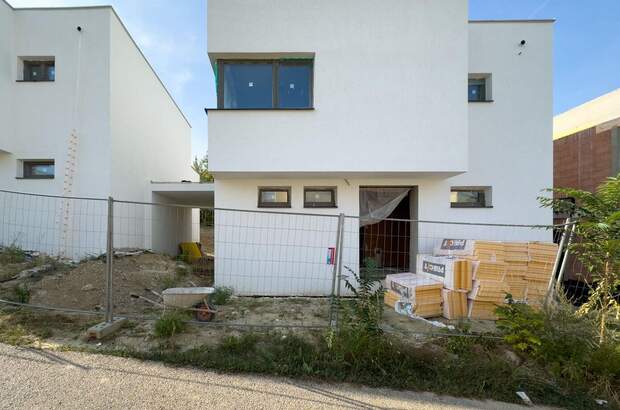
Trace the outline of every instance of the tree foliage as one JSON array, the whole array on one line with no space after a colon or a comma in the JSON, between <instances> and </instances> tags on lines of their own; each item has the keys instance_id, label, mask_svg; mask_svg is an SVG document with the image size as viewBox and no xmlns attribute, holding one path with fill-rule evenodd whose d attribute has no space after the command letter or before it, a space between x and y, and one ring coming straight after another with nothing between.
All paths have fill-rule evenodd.
<instances>
[{"instance_id":1,"label":"tree foliage","mask_svg":"<svg viewBox=\"0 0 620 410\"><path fill-rule=\"evenodd\" d=\"M609 327L617 327L620 316L620 305L618 301L618 291L620 287L620 175L609 178L600 185L595 192L591 192L569 188L560 188L549 190L554 193L554 198L540 198L542 205L573 216L577 222L575 228L575 236L568 250L577 257L590 274L589 284L591 289L587 302L579 309L578 314L584 315L592 313L596 315L599 326L599 337L602 342L605 338Z\"/></svg>"},{"instance_id":2,"label":"tree foliage","mask_svg":"<svg viewBox=\"0 0 620 410\"><path fill-rule=\"evenodd\" d=\"M206 153L203 158L199 159L195 157L192 164L192 169L198 174L200 178L200 182L213 182L215 177L209 173L208 164L208 156Z\"/></svg>"}]
</instances>

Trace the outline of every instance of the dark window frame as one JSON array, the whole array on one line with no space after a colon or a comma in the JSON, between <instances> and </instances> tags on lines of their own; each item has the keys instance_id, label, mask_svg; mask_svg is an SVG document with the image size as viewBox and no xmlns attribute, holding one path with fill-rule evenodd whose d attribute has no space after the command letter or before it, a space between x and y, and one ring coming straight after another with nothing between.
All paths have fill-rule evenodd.
<instances>
[{"instance_id":1,"label":"dark window frame","mask_svg":"<svg viewBox=\"0 0 620 410\"><path fill-rule=\"evenodd\" d=\"M294 60L262 59L223 59L217 60L218 83L217 84L217 104L218 110L310 110L314 109L314 59L309 58L307 59ZM225 108L224 103L224 82L225 73L224 64L272 64L272 107L268 108ZM285 65L301 65L310 67L309 88L309 107L295 107L291 108L283 107L279 107L279 80L279 69L280 64Z\"/></svg>"},{"instance_id":2,"label":"dark window frame","mask_svg":"<svg viewBox=\"0 0 620 410\"><path fill-rule=\"evenodd\" d=\"M487 78L469 78L468 81L468 102L486 102L491 101L486 97L488 96L487 83ZM474 84L477 86L481 87L482 93L480 94L484 94L478 99L470 99L469 87L471 86L471 82L475 82L479 82L479 84Z\"/></svg>"},{"instance_id":3,"label":"dark window frame","mask_svg":"<svg viewBox=\"0 0 620 410\"><path fill-rule=\"evenodd\" d=\"M258 208L291 208L291 197L292 193L291 191L291 187L281 187L258 187ZM262 202L262 192L287 192L287 202Z\"/></svg>"},{"instance_id":4,"label":"dark window frame","mask_svg":"<svg viewBox=\"0 0 620 410\"><path fill-rule=\"evenodd\" d=\"M482 193L482 201L472 203L460 202L454 202L450 201L451 208L472 208L476 209L487 208L492 208L493 206L489 204L489 200L488 193L490 193L492 188L490 187L451 187L450 191L451 195L454 192L477 192Z\"/></svg>"},{"instance_id":5,"label":"dark window frame","mask_svg":"<svg viewBox=\"0 0 620 410\"><path fill-rule=\"evenodd\" d=\"M55 60L27 60L25 59L22 61L23 65L23 77L22 82L55 82L55 73L53 79L50 79L48 73L48 68L53 66L55 71ZM34 66L39 66L43 75L40 79L36 79L31 76L30 68Z\"/></svg>"},{"instance_id":6,"label":"dark window frame","mask_svg":"<svg viewBox=\"0 0 620 410\"><path fill-rule=\"evenodd\" d=\"M304 201L304 208L337 208L336 198L337 192L337 187L304 187L303 197ZM313 192L331 192L331 203L315 202L307 202L306 197L306 193L310 191Z\"/></svg>"},{"instance_id":7,"label":"dark window frame","mask_svg":"<svg viewBox=\"0 0 620 410\"><path fill-rule=\"evenodd\" d=\"M22 179L55 179L55 160L22 160ZM50 165L54 166L54 175L32 175L32 168L38 165L43 165L50 166Z\"/></svg>"}]
</instances>

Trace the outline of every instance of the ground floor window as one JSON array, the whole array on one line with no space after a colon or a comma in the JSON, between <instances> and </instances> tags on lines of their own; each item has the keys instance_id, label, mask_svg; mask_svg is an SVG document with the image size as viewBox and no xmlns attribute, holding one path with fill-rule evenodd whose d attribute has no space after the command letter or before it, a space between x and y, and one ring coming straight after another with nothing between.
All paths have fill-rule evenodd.
<instances>
[{"instance_id":1,"label":"ground floor window","mask_svg":"<svg viewBox=\"0 0 620 410\"><path fill-rule=\"evenodd\" d=\"M491 187L452 187L451 190L450 202L452 208L489 208L492 206L491 199Z\"/></svg>"},{"instance_id":2,"label":"ground floor window","mask_svg":"<svg viewBox=\"0 0 620 410\"><path fill-rule=\"evenodd\" d=\"M258 208L291 208L291 187L259 187L258 192Z\"/></svg>"},{"instance_id":3,"label":"ground floor window","mask_svg":"<svg viewBox=\"0 0 620 410\"><path fill-rule=\"evenodd\" d=\"M304 208L336 208L336 187L304 187Z\"/></svg>"}]
</instances>

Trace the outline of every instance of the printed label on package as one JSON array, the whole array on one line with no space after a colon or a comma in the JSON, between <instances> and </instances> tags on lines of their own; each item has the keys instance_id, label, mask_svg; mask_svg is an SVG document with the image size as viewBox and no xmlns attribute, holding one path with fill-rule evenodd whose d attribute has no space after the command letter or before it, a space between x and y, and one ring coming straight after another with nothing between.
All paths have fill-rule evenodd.
<instances>
[{"instance_id":1,"label":"printed label on package","mask_svg":"<svg viewBox=\"0 0 620 410\"><path fill-rule=\"evenodd\" d=\"M467 240L463 239L445 239L442 241L441 248L443 250L464 250L466 246L467 242Z\"/></svg>"},{"instance_id":2,"label":"printed label on package","mask_svg":"<svg viewBox=\"0 0 620 410\"><path fill-rule=\"evenodd\" d=\"M423 261L422 267L423 271L424 272L443 277L445 277L445 265L431 262L427 261Z\"/></svg>"}]
</instances>

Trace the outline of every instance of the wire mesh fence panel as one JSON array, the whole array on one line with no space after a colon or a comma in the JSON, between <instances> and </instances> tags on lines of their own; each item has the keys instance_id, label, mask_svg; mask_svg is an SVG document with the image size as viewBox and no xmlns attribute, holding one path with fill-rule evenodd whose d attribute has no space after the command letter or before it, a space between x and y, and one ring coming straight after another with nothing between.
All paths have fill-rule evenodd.
<instances>
[{"instance_id":1,"label":"wire mesh fence panel","mask_svg":"<svg viewBox=\"0 0 620 410\"><path fill-rule=\"evenodd\" d=\"M103 304L104 258L98 259L106 250L107 203L105 199L73 198L0 191L0 285L1 299L65 309L96 310ZM86 299L92 300L93 304L87 303Z\"/></svg>"},{"instance_id":2,"label":"wire mesh fence panel","mask_svg":"<svg viewBox=\"0 0 620 410\"><path fill-rule=\"evenodd\" d=\"M516 300L536 305L543 303L556 262L558 247L553 242L554 226L535 226L426 221L398 219L386 219L362 226L355 217L348 217L345 225L342 282L344 297L351 294L345 285L347 281L353 286L357 284L354 275L383 284L387 290L382 299L386 305L383 320L386 328L403 332L429 332L443 326L423 319L495 319L495 308L504 303L508 293Z\"/></svg>"}]
</instances>

